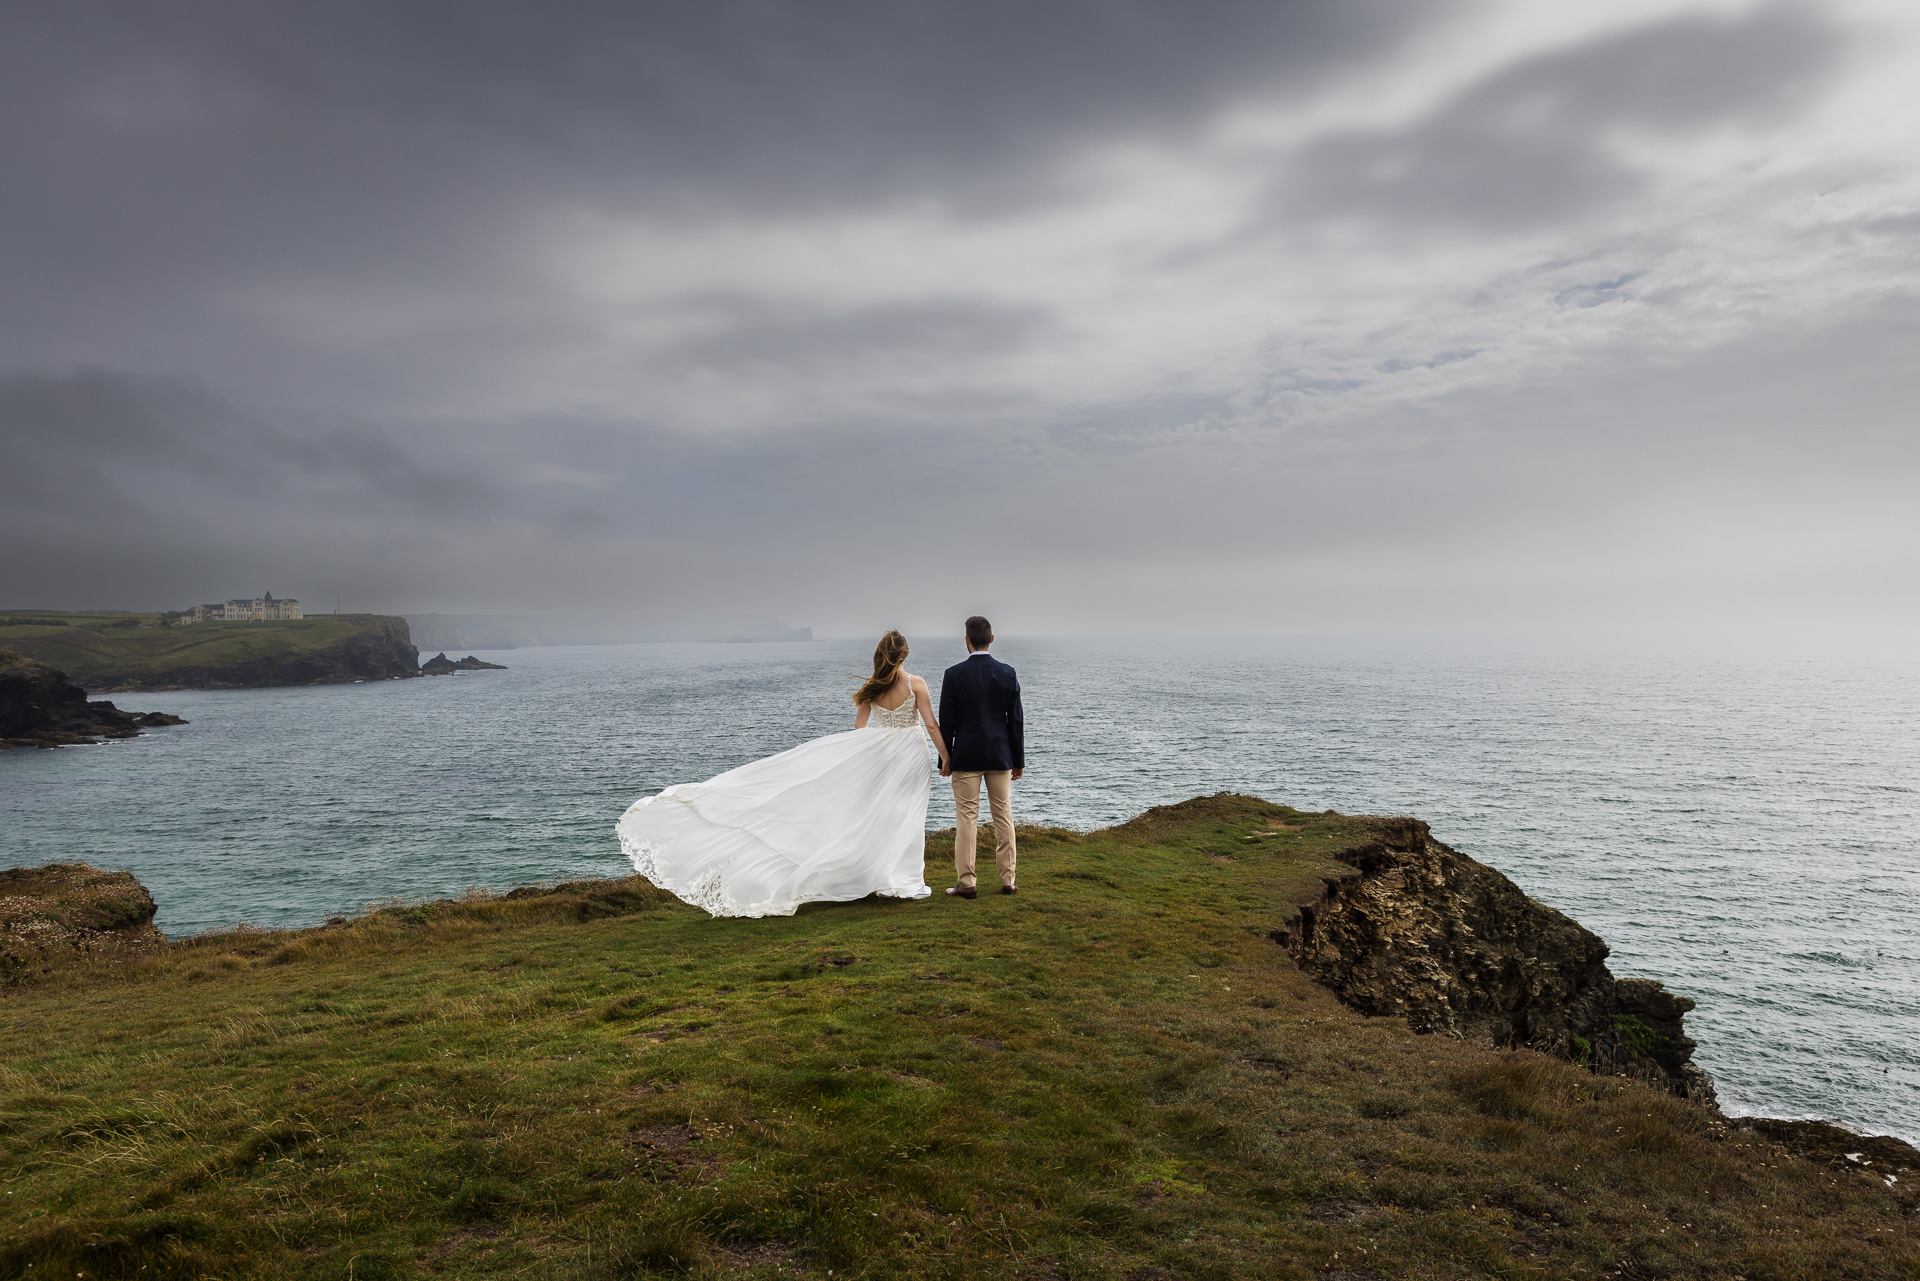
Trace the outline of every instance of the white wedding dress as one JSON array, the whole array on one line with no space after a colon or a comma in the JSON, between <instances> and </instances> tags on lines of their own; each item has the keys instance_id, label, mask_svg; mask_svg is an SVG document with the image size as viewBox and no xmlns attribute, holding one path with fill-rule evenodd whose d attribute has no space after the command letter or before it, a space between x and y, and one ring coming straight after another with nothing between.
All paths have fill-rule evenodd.
<instances>
[{"instance_id":1,"label":"white wedding dress","mask_svg":"<svg viewBox=\"0 0 1920 1281\"><path fill-rule=\"evenodd\" d=\"M802 902L855 900L874 894L915 900L931 894L924 880L924 844L931 766L914 696L892 711L873 704L868 727L821 737L698 783L675 785L631 805L616 824L621 847L641 877L717 917L791 915Z\"/></svg>"}]
</instances>

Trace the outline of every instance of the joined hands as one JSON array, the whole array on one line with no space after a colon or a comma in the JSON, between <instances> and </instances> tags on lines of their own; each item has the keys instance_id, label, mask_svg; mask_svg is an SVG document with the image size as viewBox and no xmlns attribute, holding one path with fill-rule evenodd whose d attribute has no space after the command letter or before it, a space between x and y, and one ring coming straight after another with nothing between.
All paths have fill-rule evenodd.
<instances>
[{"instance_id":1,"label":"joined hands","mask_svg":"<svg viewBox=\"0 0 1920 1281\"><path fill-rule=\"evenodd\" d=\"M938 770L939 776L945 778L951 777L954 772L949 761L943 761ZM1018 781L1024 776L1024 767L1019 767L1010 771L1010 781Z\"/></svg>"}]
</instances>

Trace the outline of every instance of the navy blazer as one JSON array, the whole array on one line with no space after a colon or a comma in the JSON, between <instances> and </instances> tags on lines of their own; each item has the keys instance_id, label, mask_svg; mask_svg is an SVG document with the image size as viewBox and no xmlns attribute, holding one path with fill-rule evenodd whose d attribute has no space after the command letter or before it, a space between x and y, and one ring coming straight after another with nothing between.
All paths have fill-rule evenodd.
<instances>
[{"instance_id":1,"label":"navy blazer","mask_svg":"<svg viewBox=\"0 0 1920 1281\"><path fill-rule=\"evenodd\" d=\"M953 770L961 773L1024 769L1024 723L1019 684L1013 668L986 654L974 654L944 672L938 712L938 718Z\"/></svg>"}]
</instances>

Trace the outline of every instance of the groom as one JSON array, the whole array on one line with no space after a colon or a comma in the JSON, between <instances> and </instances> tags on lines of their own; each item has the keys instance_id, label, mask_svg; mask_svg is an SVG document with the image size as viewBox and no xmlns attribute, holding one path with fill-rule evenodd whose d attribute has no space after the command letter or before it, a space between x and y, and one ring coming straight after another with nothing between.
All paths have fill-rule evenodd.
<instances>
[{"instance_id":1,"label":"groom","mask_svg":"<svg viewBox=\"0 0 1920 1281\"><path fill-rule=\"evenodd\" d=\"M945 670L937 718L948 749L948 766L940 771L951 778L956 810L955 857L957 884L945 893L970 900L977 897L975 862L980 785L985 780L994 830L996 867L1003 894L1015 894L1015 829L1010 807L1010 784L1024 774L1024 727L1019 685L1013 668L993 658L988 651L994 639L988 619L974 615L964 624L969 659Z\"/></svg>"}]
</instances>

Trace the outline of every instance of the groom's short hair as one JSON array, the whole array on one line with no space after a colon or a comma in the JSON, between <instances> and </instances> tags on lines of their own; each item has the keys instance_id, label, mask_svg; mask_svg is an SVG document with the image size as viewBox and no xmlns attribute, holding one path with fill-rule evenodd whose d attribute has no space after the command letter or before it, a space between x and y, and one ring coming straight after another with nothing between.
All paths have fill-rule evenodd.
<instances>
[{"instance_id":1,"label":"groom's short hair","mask_svg":"<svg viewBox=\"0 0 1920 1281\"><path fill-rule=\"evenodd\" d=\"M972 616L965 621L965 632L968 642L976 649L984 648L990 644L993 638L991 623L983 616Z\"/></svg>"}]
</instances>

